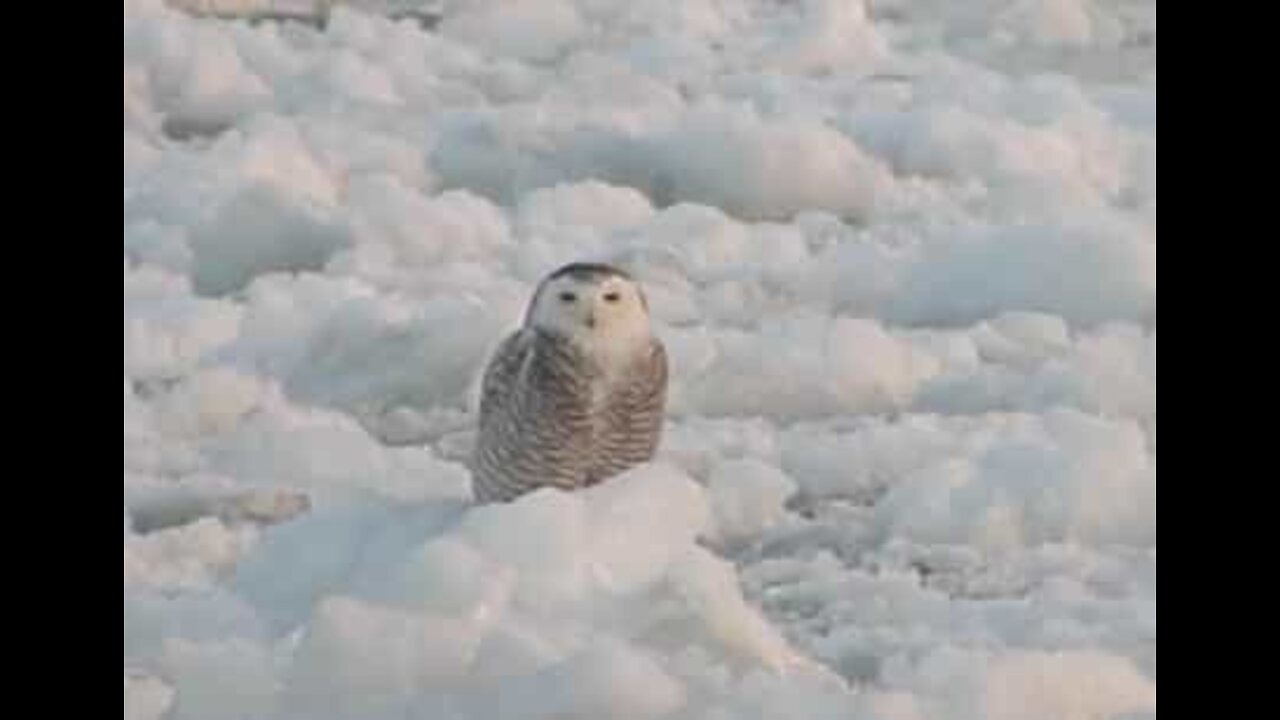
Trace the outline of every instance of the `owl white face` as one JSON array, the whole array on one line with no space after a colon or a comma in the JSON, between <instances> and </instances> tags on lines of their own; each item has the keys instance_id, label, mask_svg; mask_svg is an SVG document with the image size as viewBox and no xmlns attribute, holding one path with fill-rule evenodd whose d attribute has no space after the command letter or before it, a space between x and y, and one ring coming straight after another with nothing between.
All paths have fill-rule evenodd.
<instances>
[{"instance_id":1,"label":"owl white face","mask_svg":"<svg viewBox=\"0 0 1280 720\"><path fill-rule=\"evenodd\" d=\"M535 327L560 333L591 351L625 352L649 340L651 331L648 311L640 289L636 283L623 276L595 272L591 273L569 273L552 277L544 282L534 298L528 324Z\"/></svg>"}]
</instances>

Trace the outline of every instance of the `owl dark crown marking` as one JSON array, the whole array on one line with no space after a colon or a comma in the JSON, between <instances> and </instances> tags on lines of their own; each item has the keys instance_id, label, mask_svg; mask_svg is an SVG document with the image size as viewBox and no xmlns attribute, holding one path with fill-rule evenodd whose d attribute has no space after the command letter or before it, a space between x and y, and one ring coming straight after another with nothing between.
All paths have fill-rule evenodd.
<instances>
[{"instance_id":1,"label":"owl dark crown marking","mask_svg":"<svg viewBox=\"0 0 1280 720\"><path fill-rule=\"evenodd\" d=\"M574 262L561 267L549 275L546 279L551 280L562 277L570 277L581 280L588 280L601 277L616 276L629 280L633 280L632 275L617 267L603 263L581 262Z\"/></svg>"}]
</instances>

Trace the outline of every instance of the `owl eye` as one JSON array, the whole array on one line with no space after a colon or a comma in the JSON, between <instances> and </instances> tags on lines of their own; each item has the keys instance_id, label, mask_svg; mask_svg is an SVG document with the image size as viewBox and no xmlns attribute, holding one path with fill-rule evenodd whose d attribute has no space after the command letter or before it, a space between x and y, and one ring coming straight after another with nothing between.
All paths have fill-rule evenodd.
<instances>
[{"instance_id":1,"label":"owl eye","mask_svg":"<svg viewBox=\"0 0 1280 720\"><path fill-rule=\"evenodd\" d=\"M619 301L621 297L620 293L616 291L610 291L612 292L605 293L603 297L605 301L611 303L615 303Z\"/></svg>"},{"instance_id":2,"label":"owl eye","mask_svg":"<svg viewBox=\"0 0 1280 720\"><path fill-rule=\"evenodd\" d=\"M573 303L576 299L576 294L570 291L566 291L559 294L559 298L562 302L567 303Z\"/></svg>"}]
</instances>

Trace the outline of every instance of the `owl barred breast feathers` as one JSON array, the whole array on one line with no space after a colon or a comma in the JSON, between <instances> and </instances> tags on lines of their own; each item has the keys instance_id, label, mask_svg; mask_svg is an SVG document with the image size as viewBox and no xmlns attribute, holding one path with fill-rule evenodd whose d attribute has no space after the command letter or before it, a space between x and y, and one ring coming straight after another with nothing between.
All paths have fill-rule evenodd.
<instances>
[{"instance_id":1,"label":"owl barred breast feathers","mask_svg":"<svg viewBox=\"0 0 1280 720\"><path fill-rule=\"evenodd\" d=\"M568 490L590 486L653 458L661 436L667 391L668 369L665 347L651 331L647 302L640 285L626 272L606 264L574 263L560 268L541 281L529 304L523 326L501 342L484 373L481 387L478 434L472 464L474 497L480 503L508 501L545 485Z\"/></svg>"}]
</instances>

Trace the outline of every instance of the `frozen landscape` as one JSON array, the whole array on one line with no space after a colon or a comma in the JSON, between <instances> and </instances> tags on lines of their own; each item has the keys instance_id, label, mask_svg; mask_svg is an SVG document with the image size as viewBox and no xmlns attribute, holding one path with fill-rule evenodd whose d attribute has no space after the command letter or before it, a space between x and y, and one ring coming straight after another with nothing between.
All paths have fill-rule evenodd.
<instances>
[{"instance_id":1,"label":"frozen landscape","mask_svg":"<svg viewBox=\"0 0 1280 720\"><path fill-rule=\"evenodd\" d=\"M392 3L336 3L326 24L228 21L182 14L159 0L126 0L124 133L125 715L132 720L534 720L604 718L687 720L1133 720L1156 717L1156 67L1155 0L443 0L426 4L432 23L390 17ZM562 263L583 259L617 262L642 280L672 364L667 430L656 461L582 493L537 492L509 505L470 508L468 469L479 374L499 339L517 325L536 281ZM221 2L247 11L270 3Z\"/></svg>"}]
</instances>

